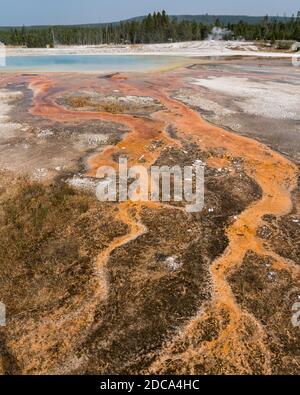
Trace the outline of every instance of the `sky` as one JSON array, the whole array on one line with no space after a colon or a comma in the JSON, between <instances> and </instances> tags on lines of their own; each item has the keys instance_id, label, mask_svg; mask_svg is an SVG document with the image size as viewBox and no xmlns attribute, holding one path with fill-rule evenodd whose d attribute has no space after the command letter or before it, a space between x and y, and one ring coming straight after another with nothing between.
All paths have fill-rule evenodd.
<instances>
[{"instance_id":1,"label":"sky","mask_svg":"<svg viewBox=\"0 0 300 395\"><path fill-rule=\"evenodd\" d=\"M66 24L93 23L117 21L135 16L145 15L150 12L164 9L170 14L222 14L245 15L291 15L300 9L300 4L299 0L193 0L0 0L0 26L25 25Z\"/></svg>"}]
</instances>

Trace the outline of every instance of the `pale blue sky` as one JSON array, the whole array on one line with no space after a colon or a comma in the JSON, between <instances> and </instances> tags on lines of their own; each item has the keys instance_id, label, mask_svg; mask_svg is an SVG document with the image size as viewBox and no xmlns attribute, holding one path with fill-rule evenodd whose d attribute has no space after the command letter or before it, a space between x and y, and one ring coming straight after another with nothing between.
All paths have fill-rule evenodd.
<instances>
[{"instance_id":1,"label":"pale blue sky","mask_svg":"<svg viewBox=\"0 0 300 395\"><path fill-rule=\"evenodd\" d=\"M226 14L263 15L267 14L272 15L290 15L297 12L300 8L300 4L299 0L187 0L0 0L0 26L13 25L54 24L66 24L102 22L116 21L134 16L143 15L153 11L165 9L170 14Z\"/></svg>"}]
</instances>

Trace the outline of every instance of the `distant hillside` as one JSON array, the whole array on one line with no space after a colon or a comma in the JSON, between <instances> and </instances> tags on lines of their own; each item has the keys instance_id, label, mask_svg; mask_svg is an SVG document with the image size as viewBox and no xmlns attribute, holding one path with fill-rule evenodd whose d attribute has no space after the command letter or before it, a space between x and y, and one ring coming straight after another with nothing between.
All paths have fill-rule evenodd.
<instances>
[{"instance_id":1,"label":"distant hillside","mask_svg":"<svg viewBox=\"0 0 300 395\"><path fill-rule=\"evenodd\" d=\"M266 16L256 16L234 15L209 15L171 15L170 18L174 18L180 21L184 20L191 21L195 21L199 23L213 24L218 18L221 23L226 24L230 23L232 24L236 24L242 21L249 24L259 24ZM273 20L286 21L290 19L290 17L269 16L269 20L271 21ZM146 16L138 16L140 17L131 18L126 21L134 20L138 21L143 20Z\"/></svg>"},{"instance_id":2,"label":"distant hillside","mask_svg":"<svg viewBox=\"0 0 300 395\"><path fill-rule=\"evenodd\" d=\"M174 18L180 21L184 20L191 21L195 21L199 23L212 24L218 19L221 23L226 24L230 23L235 24L239 23L241 20L249 24L259 24L263 20L264 16L256 16L234 15L209 15L171 15L170 18ZM109 23L93 23L91 24L63 25L59 26L80 27L102 27L107 25ZM290 19L290 17L269 16L269 20L272 21L273 20L286 21ZM121 21L122 22L137 21L142 21L146 16L138 16L132 18ZM37 25L33 26L26 26L33 28L41 29L51 27L48 25ZM0 29L1 31L9 30L15 27L21 27L19 26L2 26ZM113 22L111 24L115 25L121 22Z\"/></svg>"}]
</instances>

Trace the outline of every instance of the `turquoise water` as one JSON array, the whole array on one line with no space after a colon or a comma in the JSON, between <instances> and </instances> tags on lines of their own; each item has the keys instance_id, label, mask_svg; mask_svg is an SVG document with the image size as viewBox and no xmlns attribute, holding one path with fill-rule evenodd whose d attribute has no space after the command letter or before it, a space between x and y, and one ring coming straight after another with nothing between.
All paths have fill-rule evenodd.
<instances>
[{"instance_id":1,"label":"turquoise water","mask_svg":"<svg viewBox=\"0 0 300 395\"><path fill-rule=\"evenodd\" d=\"M52 55L50 56L19 56L7 57L6 62L6 67L0 69L0 70L13 71L56 72L66 72L70 71L83 72L102 72L135 71L152 71L181 63L183 58L162 56L110 55Z\"/></svg>"}]
</instances>

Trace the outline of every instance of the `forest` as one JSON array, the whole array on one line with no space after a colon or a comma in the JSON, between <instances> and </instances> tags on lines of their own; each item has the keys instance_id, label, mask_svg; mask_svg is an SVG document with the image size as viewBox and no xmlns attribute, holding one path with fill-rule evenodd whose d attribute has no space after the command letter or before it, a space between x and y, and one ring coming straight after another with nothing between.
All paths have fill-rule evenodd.
<instances>
[{"instance_id":1,"label":"forest","mask_svg":"<svg viewBox=\"0 0 300 395\"><path fill-rule=\"evenodd\" d=\"M273 42L280 40L291 40L300 41L300 10L296 16L287 19L263 17L260 23L251 24L242 20L237 23L223 23L217 18L210 24L199 22L195 20L183 20L168 16L166 11L152 13L143 18L116 23L95 25L28 27L0 28L0 41L6 45L13 46L22 46L31 48L48 47L54 47L58 45L89 45L112 44L136 44L159 43L201 40L207 39L214 27L221 27L226 33L222 38L227 39L262 40Z\"/></svg>"}]
</instances>

